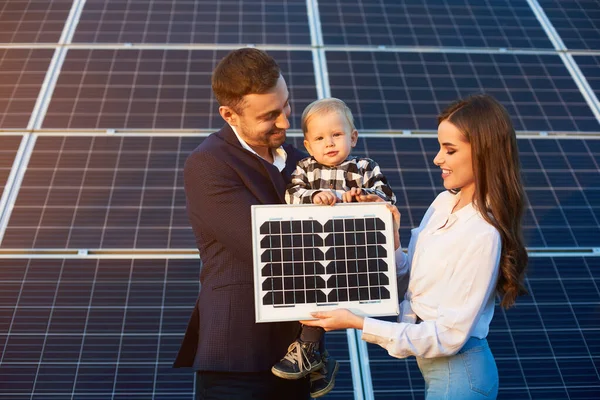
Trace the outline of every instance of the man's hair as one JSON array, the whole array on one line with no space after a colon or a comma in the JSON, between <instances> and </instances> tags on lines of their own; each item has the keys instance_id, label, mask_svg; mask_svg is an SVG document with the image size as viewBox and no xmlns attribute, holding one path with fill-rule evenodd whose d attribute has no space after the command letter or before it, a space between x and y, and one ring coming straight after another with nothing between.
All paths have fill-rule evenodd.
<instances>
[{"instance_id":1,"label":"man's hair","mask_svg":"<svg viewBox=\"0 0 600 400\"><path fill-rule=\"evenodd\" d=\"M270 92L276 85L280 75L280 68L274 59L265 52L254 48L241 48L233 51L221 60L214 70L212 77L212 89L219 105L231 107L236 113L241 114L244 108L243 97L249 94L262 94Z\"/></svg>"},{"instance_id":2,"label":"man's hair","mask_svg":"<svg viewBox=\"0 0 600 400\"><path fill-rule=\"evenodd\" d=\"M351 131L355 131L354 119L351 111L347 105L342 100L335 98L323 98L325 99L320 99L313 102L308 105L303 112L301 120L301 127L304 134L306 136L308 123L315 115L326 114L330 112L337 112L345 116L349 124Z\"/></svg>"}]
</instances>

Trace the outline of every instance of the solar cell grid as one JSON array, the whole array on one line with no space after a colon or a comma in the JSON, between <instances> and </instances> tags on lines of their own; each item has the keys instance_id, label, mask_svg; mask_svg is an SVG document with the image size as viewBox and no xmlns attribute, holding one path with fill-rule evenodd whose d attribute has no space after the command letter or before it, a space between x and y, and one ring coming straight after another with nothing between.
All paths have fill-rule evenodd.
<instances>
[{"instance_id":1,"label":"solar cell grid","mask_svg":"<svg viewBox=\"0 0 600 400\"><path fill-rule=\"evenodd\" d=\"M2 243L5 248L157 248L196 248L185 209L182 175L183 165L188 154L201 142L201 138L161 137L99 137L39 137L23 180L20 193Z\"/></svg>"},{"instance_id":2,"label":"solar cell grid","mask_svg":"<svg viewBox=\"0 0 600 400\"><path fill-rule=\"evenodd\" d=\"M1 259L0 264L1 276L0 309L6 317L0 322L0 373L7 379L0 382L2 394L13 397L96 398L106 396L117 398L158 398L191 399L193 395L193 373L171 369L171 364L177 352L198 292L199 260L155 260ZM352 392L351 369L348 358L348 344L345 331L327 334L327 349L342 364L336 383L337 398L348 398Z\"/></svg>"},{"instance_id":3,"label":"solar cell grid","mask_svg":"<svg viewBox=\"0 0 600 400\"><path fill-rule=\"evenodd\" d=\"M513 48L552 48L550 41L525 0L510 1L504 0L489 2L470 2L463 0L433 1L355 0L347 1L333 0L319 1L319 8L324 41L328 45L417 46Z\"/></svg>"},{"instance_id":4,"label":"solar cell grid","mask_svg":"<svg viewBox=\"0 0 600 400\"><path fill-rule=\"evenodd\" d=\"M0 5L0 43L58 43L73 2L72 0L55 0L51 1L43 0L11 0L9 1L3 1Z\"/></svg>"},{"instance_id":5,"label":"solar cell grid","mask_svg":"<svg viewBox=\"0 0 600 400\"><path fill-rule=\"evenodd\" d=\"M554 55L421 53L357 52L328 51L326 55L332 96L344 99L352 110L359 128L377 130L436 130L436 115L451 102L458 98L471 94L485 92L493 96L503 103L512 117L516 131L600 132L600 124L587 104L559 57Z\"/></svg>"},{"instance_id":6,"label":"solar cell grid","mask_svg":"<svg viewBox=\"0 0 600 400\"><path fill-rule=\"evenodd\" d=\"M73 40L77 43L145 43L244 44L274 44L293 45L310 44L310 34L305 0L290 0L283 2L270 0L257 2L248 0L235 1L231 0L214 1L208 0L195 1L189 0L178 0L172 1L160 0L151 2L136 0L87 0Z\"/></svg>"},{"instance_id":7,"label":"solar cell grid","mask_svg":"<svg viewBox=\"0 0 600 400\"><path fill-rule=\"evenodd\" d=\"M594 92L597 98L600 99L600 56L573 56L582 73L585 78Z\"/></svg>"},{"instance_id":8,"label":"solar cell grid","mask_svg":"<svg viewBox=\"0 0 600 400\"><path fill-rule=\"evenodd\" d=\"M70 50L67 55L43 124L43 128L156 129L220 129L224 123L218 112L218 105L212 96L211 83L212 70L219 60L226 55L228 51L186 50ZM272 51L271 55L277 60L287 83L294 112L291 121L292 128L299 128L300 111L317 97L311 52L305 51Z\"/></svg>"},{"instance_id":9,"label":"solar cell grid","mask_svg":"<svg viewBox=\"0 0 600 400\"><path fill-rule=\"evenodd\" d=\"M499 399L530 398L581 398L592 399L594 391L600 387L598 364L600 333L597 324L590 324L590 320L599 320L600 294L598 276L599 257L531 257L527 281L530 294L520 299L515 307L507 311L497 307L488 338L499 369L500 383ZM375 399L399 398L423 395L424 384L414 359L400 360L391 360L386 351L379 346L368 345ZM585 295L578 293L583 288Z\"/></svg>"},{"instance_id":10,"label":"solar cell grid","mask_svg":"<svg viewBox=\"0 0 600 400\"><path fill-rule=\"evenodd\" d=\"M0 49L0 129L26 128L29 121L54 51L46 49Z\"/></svg>"},{"instance_id":11,"label":"solar cell grid","mask_svg":"<svg viewBox=\"0 0 600 400\"><path fill-rule=\"evenodd\" d=\"M567 48L571 50L577 49L596 50L600 50L600 3L595 0L573 0L569 1L553 0L538 0L548 18Z\"/></svg>"}]
</instances>

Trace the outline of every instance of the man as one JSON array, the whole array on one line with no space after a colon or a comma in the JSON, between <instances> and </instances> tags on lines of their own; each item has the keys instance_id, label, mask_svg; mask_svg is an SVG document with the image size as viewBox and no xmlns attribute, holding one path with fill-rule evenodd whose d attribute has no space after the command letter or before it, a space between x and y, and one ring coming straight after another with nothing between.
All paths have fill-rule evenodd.
<instances>
[{"instance_id":1,"label":"man","mask_svg":"<svg viewBox=\"0 0 600 400\"><path fill-rule=\"evenodd\" d=\"M220 107L218 111L227 124L219 131L210 135L189 156L183 169L188 212L203 265L200 274L201 290L174 367L193 367L196 371L196 399L307 399L309 395L309 378L296 381L277 378L269 371L299 334L300 324L296 322L255 324L251 222L251 204L283 204L285 189L297 162L306 156L291 146L284 144L290 111L289 94L285 81L276 62L264 52L256 49L244 48L232 52L219 63L213 72L212 88Z\"/></svg>"}]
</instances>

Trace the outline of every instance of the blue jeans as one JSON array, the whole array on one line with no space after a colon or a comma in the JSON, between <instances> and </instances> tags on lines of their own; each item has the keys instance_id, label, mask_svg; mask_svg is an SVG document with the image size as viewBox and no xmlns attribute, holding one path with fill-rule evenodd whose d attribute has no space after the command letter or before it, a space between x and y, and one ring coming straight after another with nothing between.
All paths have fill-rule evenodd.
<instances>
[{"instance_id":1,"label":"blue jeans","mask_svg":"<svg viewBox=\"0 0 600 400\"><path fill-rule=\"evenodd\" d=\"M425 381L425 400L466 400L497 399L499 383L498 373L495 361L486 339L471 337L457 354L452 356L426 359L417 357L417 362Z\"/></svg>"}]
</instances>

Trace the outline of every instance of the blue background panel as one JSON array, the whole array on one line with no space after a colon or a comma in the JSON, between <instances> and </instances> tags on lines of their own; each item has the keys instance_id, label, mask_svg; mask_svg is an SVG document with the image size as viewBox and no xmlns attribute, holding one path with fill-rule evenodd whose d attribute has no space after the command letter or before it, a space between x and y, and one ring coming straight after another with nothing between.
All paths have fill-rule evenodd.
<instances>
[{"instance_id":1,"label":"blue background panel","mask_svg":"<svg viewBox=\"0 0 600 400\"><path fill-rule=\"evenodd\" d=\"M0 129L26 129L35 105L54 51L50 49L12 49L0 49Z\"/></svg>"},{"instance_id":2,"label":"blue background panel","mask_svg":"<svg viewBox=\"0 0 600 400\"><path fill-rule=\"evenodd\" d=\"M528 295L520 298L514 308L505 311L497 306L488 337L499 370L500 388L498 399L595 399L600 388L600 322L600 257L530 257L527 280ZM375 399L398 399L423 398L424 384L414 358L399 360L391 358L383 348L368 344Z\"/></svg>"},{"instance_id":3,"label":"blue background panel","mask_svg":"<svg viewBox=\"0 0 600 400\"><path fill-rule=\"evenodd\" d=\"M453 101L471 94L485 92L495 97L505 106L512 117L516 131L600 132L600 125L559 57L554 55L476 54L435 53L348 52L328 51L326 55L332 96L344 99L354 113L358 128L374 130L433 130L437 129L436 118L440 111Z\"/></svg>"},{"instance_id":4,"label":"blue background panel","mask_svg":"<svg viewBox=\"0 0 600 400\"><path fill-rule=\"evenodd\" d=\"M183 165L189 153L202 141L202 137L109 137L105 136L85 137L50 137L40 136L37 141L21 186L2 244L3 248L191 248L195 248L195 242L185 208L185 195L183 189Z\"/></svg>"},{"instance_id":5,"label":"blue background panel","mask_svg":"<svg viewBox=\"0 0 600 400\"><path fill-rule=\"evenodd\" d=\"M596 95L596 98L600 99L600 56L573 56L583 75Z\"/></svg>"},{"instance_id":6,"label":"blue background panel","mask_svg":"<svg viewBox=\"0 0 600 400\"><path fill-rule=\"evenodd\" d=\"M8 178L11 172L16 155L22 140L22 136L0 136L0 141L2 144L0 147L0 197L1 197L7 183ZM2 210L0 210L1 215Z\"/></svg>"},{"instance_id":7,"label":"blue background panel","mask_svg":"<svg viewBox=\"0 0 600 400\"><path fill-rule=\"evenodd\" d=\"M0 42L5 43L58 43L68 15L73 3L73 0L16 0L8 1L4 0L0 6Z\"/></svg>"},{"instance_id":8,"label":"blue background panel","mask_svg":"<svg viewBox=\"0 0 600 400\"><path fill-rule=\"evenodd\" d=\"M218 112L218 104L212 95L211 84L212 69L229 51L190 50L69 50L43 124L44 128L61 129L97 128L102 129L220 129L224 123ZM299 128L299 117L304 107L317 98L312 57L310 51L275 51L270 53L277 61L286 80L296 112L291 122L293 128Z\"/></svg>"},{"instance_id":9,"label":"blue background panel","mask_svg":"<svg viewBox=\"0 0 600 400\"><path fill-rule=\"evenodd\" d=\"M596 0L571 0L567 1L559 0L538 0L538 1L551 23L558 33L567 49L573 50L577 49L594 50L600 50L600 3Z\"/></svg>"},{"instance_id":10,"label":"blue background panel","mask_svg":"<svg viewBox=\"0 0 600 400\"><path fill-rule=\"evenodd\" d=\"M326 45L414 46L441 47L531 48L553 48L550 41L525 0L498 0L491 2L476 2L461 0L431 1L421 0L406 1L386 0L319 0L319 9L324 41Z\"/></svg>"},{"instance_id":11,"label":"blue background panel","mask_svg":"<svg viewBox=\"0 0 600 400\"><path fill-rule=\"evenodd\" d=\"M310 44L310 34L305 0L288 0L284 2L270 0L258 2L250 0L235 1L231 0L218 1L208 0L160 0L151 2L131 0L87 0L73 39L75 43L151 43L238 44L242 45L251 44L303 45Z\"/></svg>"}]
</instances>

